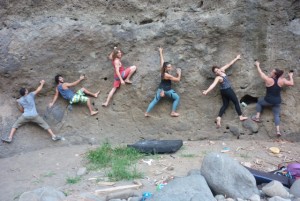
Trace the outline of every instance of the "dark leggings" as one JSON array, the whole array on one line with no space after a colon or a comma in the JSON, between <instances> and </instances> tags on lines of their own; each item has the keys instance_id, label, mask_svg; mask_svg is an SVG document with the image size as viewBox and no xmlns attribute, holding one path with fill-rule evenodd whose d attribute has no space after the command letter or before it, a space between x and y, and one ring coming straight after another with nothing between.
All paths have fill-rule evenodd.
<instances>
[{"instance_id":1,"label":"dark leggings","mask_svg":"<svg viewBox=\"0 0 300 201\"><path fill-rule=\"evenodd\" d=\"M279 126L280 122L280 104L271 104L266 101L265 102L264 96L263 98L259 98L259 99L256 105L256 111L260 113L262 112L264 106L265 107L272 107L272 111L274 116L275 126Z\"/></svg>"},{"instance_id":2,"label":"dark leggings","mask_svg":"<svg viewBox=\"0 0 300 201\"><path fill-rule=\"evenodd\" d=\"M243 115L242 114L239 102L236 95L232 89L233 88L226 88L228 89L224 89L220 90L223 102L223 104L221 108L220 109L218 116L220 117L224 114L226 109L227 109L229 105L229 101L231 100L234 104L235 105L235 109L239 116Z\"/></svg>"}]
</instances>

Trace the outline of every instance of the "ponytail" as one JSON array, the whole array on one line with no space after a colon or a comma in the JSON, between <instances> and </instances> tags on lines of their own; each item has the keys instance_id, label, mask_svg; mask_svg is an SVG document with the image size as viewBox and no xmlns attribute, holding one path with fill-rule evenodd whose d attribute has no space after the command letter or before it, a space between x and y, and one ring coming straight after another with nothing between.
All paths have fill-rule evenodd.
<instances>
[{"instance_id":1,"label":"ponytail","mask_svg":"<svg viewBox=\"0 0 300 201\"><path fill-rule=\"evenodd\" d=\"M276 68L275 70L275 74L276 78L277 79L283 75L284 71Z\"/></svg>"},{"instance_id":2,"label":"ponytail","mask_svg":"<svg viewBox=\"0 0 300 201\"><path fill-rule=\"evenodd\" d=\"M162 79L164 76L165 70L168 65L170 65L170 63L168 62L164 62L162 67L161 70L161 75Z\"/></svg>"}]
</instances>

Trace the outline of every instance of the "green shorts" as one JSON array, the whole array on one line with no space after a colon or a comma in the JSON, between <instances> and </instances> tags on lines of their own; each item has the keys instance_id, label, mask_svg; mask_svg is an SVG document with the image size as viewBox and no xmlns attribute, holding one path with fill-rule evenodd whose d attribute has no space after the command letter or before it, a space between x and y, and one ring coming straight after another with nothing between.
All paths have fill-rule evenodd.
<instances>
[{"instance_id":1,"label":"green shorts","mask_svg":"<svg viewBox=\"0 0 300 201\"><path fill-rule=\"evenodd\" d=\"M70 104L77 103L87 103L88 99L89 98L85 96L84 92L80 89L80 91L79 89L70 101Z\"/></svg>"}]
</instances>

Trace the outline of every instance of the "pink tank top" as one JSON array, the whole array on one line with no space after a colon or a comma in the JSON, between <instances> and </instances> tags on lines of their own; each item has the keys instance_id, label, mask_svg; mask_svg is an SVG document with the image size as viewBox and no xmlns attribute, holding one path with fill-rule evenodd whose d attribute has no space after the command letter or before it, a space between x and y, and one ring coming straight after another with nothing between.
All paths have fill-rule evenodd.
<instances>
[{"instance_id":1,"label":"pink tank top","mask_svg":"<svg viewBox=\"0 0 300 201\"><path fill-rule=\"evenodd\" d=\"M116 68L113 60L112 63L113 67L114 65L114 77L117 78L118 78L117 74L116 73ZM120 74L123 74L121 73L125 70L123 65L120 61L121 65L119 69Z\"/></svg>"}]
</instances>

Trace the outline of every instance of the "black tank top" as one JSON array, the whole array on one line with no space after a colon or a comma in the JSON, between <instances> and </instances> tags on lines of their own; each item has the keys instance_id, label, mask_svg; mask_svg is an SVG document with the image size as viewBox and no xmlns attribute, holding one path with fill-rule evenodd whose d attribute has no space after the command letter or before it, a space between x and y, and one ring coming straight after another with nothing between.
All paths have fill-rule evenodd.
<instances>
[{"instance_id":1,"label":"black tank top","mask_svg":"<svg viewBox=\"0 0 300 201\"><path fill-rule=\"evenodd\" d=\"M269 87L266 87L266 92L265 101L271 104L280 104L281 102L281 88L282 87L278 86L278 79L274 79L273 77L274 83L274 85Z\"/></svg>"},{"instance_id":2,"label":"black tank top","mask_svg":"<svg viewBox=\"0 0 300 201\"><path fill-rule=\"evenodd\" d=\"M171 80L167 80L163 79L163 76L161 76L161 84L160 82L159 88L165 90L163 91L167 91L171 90Z\"/></svg>"}]
</instances>

